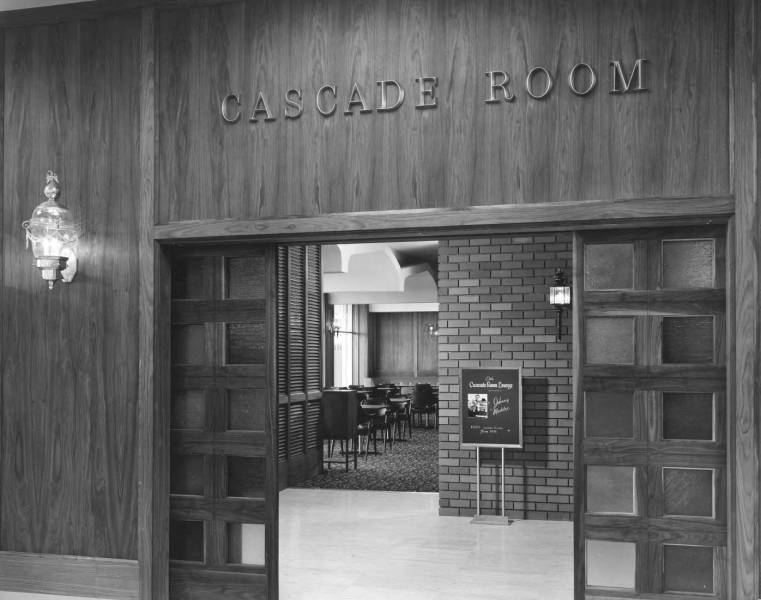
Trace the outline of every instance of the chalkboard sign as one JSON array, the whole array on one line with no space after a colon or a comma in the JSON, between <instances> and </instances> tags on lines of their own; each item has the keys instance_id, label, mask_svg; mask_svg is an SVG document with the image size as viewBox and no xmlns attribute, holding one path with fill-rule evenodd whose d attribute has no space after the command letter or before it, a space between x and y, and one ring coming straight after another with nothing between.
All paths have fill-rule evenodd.
<instances>
[{"instance_id":1,"label":"chalkboard sign","mask_svg":"<svg viewBox=\"0 0 761 600\"><path fill-rule=\"evenodd\" d=\"M522 448L523 444L522 427L522 406L521 367L461 368L460 384L461 446L474 446Z\"/></svg>"}]
</instances>

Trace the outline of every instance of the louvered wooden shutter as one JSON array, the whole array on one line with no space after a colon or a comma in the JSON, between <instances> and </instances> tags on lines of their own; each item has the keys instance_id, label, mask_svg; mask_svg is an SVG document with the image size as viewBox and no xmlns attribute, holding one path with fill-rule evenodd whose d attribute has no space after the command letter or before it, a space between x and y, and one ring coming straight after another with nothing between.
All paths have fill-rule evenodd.
<instances>
[{"instance_id":1,"label":"louvered wooden shutter","mask_svg":"<svg viewBox=\"0 0 761 600\"><path fill-rule=\"evenodd\" d=\"M288 296L288 248L280 245L277 249L277 306L276 310L277 326L277 390L279 395L287 394L288 348L288 322L287 318L288 310L287 300Z\"/></svg>"},{"instance_id":2,"label":"louvered wooden shutter","mask_svg":"<svg viewBox=\"0 0 761 600\"><path fill-rule=\"evenodd\" d=\"M320 246L308 246L306 250L307 261L306 266L306 384L307 392L317 391L321 390L321 348L322 344L321 285L320 254Z\"/></svg>"},{"instance_id":3,"label":"louvered wooden shutter","mask_svg":"<svg viewBox=\"0 0 761 600\"><path fill-rule=\"evenodd\" d=\"M321 447L319 440L320 399L322 386L322 293L321 288L320 247L313 246L282 246L277 249L277 379L279 397L278 416L278 458L281 465L280 487L297 484L318 471L321 460Z\"/></svg>"},{"instance_id":4,"label":"louvered wooden shutter","mask_svg":"<svg viewBox=\"0 0 761 600\"><path fill-rule=\"evenodd\" d=\"M287 305L288 338L287 377L289 395L306 391L305 380L306 367L305 330L305 317L306 299L305 295L306 283L306 248L302 246L288 248L288 282Z\"/></svg>"}]
</instances>

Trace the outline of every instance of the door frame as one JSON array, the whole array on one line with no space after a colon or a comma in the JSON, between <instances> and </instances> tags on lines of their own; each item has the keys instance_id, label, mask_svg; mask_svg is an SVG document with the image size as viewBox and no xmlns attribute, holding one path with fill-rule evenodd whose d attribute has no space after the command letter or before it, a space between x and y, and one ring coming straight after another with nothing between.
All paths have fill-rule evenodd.
<instances>
[{"instance_id":1,"label":"door frame","mask_svg":"<svg viewBox=\"0 0 761 600\"><path fill-rule=\"evenodd\" d=\"M755 365L759 358L755 346L738 343L737 313L758 309L754 298L742 305L735 293L735 282L755 280L754 261L740 253L754 252L750 244L736 244L734 196L665 198L516 205L479 206L459 209L429 209L332 214L311 217L183 222L154 226L141 248L141 260L151 274L141 289L141 384L139 403L140 440L139 469L138 559L140 571L140 598L163 600L168 598L168 473L169 455L167 394L169 382L169 275L168 249L174 245L242 242L259 244L276 243L329 243L386 239L438 239L478 235L635 228L727 223L728 287L727 325L728 347L728 459L729 562L728 597L735 597L735 591L758 586L759 551L755 544L758 491L754 489L757 479L758 433L755 423L754 393L745 393L736 398L736 389L753 390ZM743 481L746 494L740 499L734 489ZM744 421L735 422L738 414Z\"/></svg>"}]
</instances>

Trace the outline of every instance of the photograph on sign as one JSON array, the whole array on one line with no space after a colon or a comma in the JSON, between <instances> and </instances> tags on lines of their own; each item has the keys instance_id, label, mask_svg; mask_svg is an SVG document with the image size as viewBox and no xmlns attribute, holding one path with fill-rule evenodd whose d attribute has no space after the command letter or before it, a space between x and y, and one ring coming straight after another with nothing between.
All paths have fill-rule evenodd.
<instances>
[{"instance_id":1,"label":"photograph on sign","mask_svg":"<svg viewBox=\"0 0 761 600\"><path fill-rule=\"evenodd\" d=\"M513 367L461 368L460 380L461 445L512 448L523 448L522 424L522 403L521 370L520 366Z\"/></svg>"}]
</instances>

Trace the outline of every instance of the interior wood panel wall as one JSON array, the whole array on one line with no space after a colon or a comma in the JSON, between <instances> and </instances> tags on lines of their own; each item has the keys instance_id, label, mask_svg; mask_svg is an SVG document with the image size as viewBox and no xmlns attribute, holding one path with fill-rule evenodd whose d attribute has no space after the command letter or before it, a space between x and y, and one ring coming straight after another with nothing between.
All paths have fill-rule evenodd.
<instances>
[{"instance_id":1,"label":"interior wood panel wall","mask_svg":"<svg viewBox=\"0 0 761 600\"><path fill-rule=\"evenodd\" d=\"M708 195L729 193L729 39L728 4L720 0L635 1L479 0L357 2L349 0L262 0L159 11L159 197L161 222L218 218L251 218L356 211L604 199ZM396 112L343 115L351 87L356 81L373 109L378 104L380 79L396 79L406 90L406 100ZM629 71L637 58L645 58L645 93L611 94L611 60L621 60ZM566 81L571 67L580 61L590 64L598 74L598 87L585 98L572 94ZM489 84L484 72L497 69L510 73L514 102L485 105ZM533 66L543 66L555 76L555 86L546 100L529 99L523 84ZM437 110L417 110L416 76L439 76ZM314 107L315 91L323 84L336 84L340 103L335 115L323 118ZM242 94L242 117L236 124L224 123L218 110L222 97L231 92ZM305 111L299 119L285 119L283 96L290 87L303 90ZM248 123L259 90L264 93L276 120Z\"/></svg>"},{"instance_id":2,"label":"interior wood panel wall","mask_svg":"<svg viewBox=\"0 0 761 600\"><path fill-rule=\"evenodd\" d=\"M129 326L138 324L138 231L139 163L138 159L140 14L136 11L51 25L11 28L4 31L4 133L2 342L2 429L0 453L0 550L137 559L137 446L138 334ZM21 223L44 198L42 192L48 168L58 172L62 185L61 202L79 214L84 230L79 249L79 273L72 284L58 284L50 292L33 265L31 251L25 249Z\"/></svg>"},{"instance_id":3,"label":"interior wood panel wall","mask_svg":"<svg viewBox=\"0 0 761 600\"><path fill-rule=\"evenodd\" d=\"M371 377L397 383L402 379L409 379L437 377L438 372L438 350L436 338L430 338L425 329L426 323L430 322L437 323L437 313L369 313L369 372Z\"/></svg>"}]
</instances>

